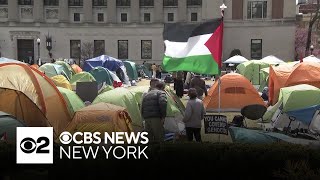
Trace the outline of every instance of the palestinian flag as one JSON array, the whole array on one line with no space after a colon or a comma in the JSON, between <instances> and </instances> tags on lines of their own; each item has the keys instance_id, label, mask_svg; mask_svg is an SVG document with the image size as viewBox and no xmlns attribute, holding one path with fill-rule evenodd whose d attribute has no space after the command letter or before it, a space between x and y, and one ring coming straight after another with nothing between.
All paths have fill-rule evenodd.
<instances>
[{"instance_id":1,"label":"palestinian flag","mask_svg":"<svg viewBox=\"0 0 320 180\"><path fill-rule=\"evenodd\" d=\"M188 71L197 73L202 74L209 74L211 75L220 74L221 65L223 33L223 19L215 19L203 23L199 25L191 24L187 24L175 23L165 24L163 35L164 40L166 49L163 61L163 66L165 70L169 72L182 71Z\"/></svg>"}]
</instances>

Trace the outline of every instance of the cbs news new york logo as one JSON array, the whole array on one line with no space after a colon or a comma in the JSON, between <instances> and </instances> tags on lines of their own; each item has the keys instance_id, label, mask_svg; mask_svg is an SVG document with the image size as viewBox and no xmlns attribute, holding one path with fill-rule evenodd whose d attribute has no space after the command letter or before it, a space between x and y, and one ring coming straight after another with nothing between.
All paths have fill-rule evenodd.
<instances>
[{"instance_id":1,"label":"cbs news new york logo","mask_svg":"<svg viewBox=\"0 0 320 180\"><path fill-rule=\"evenodd\" d=\"M53 164L53 128L51 127L17 127L17 140L16 142L17 164Z\"/></svg>"}]
</instances>

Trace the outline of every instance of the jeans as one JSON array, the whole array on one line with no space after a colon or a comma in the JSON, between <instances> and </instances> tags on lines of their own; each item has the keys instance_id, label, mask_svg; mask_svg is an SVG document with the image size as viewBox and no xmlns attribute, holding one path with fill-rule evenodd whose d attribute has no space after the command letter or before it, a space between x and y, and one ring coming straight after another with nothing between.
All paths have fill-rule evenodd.
<instances>
[{"instance_id":1,"label":"jeans","mask_svg":"<svg viewBox=\"0 0 320 180\"><path fill-rule=\"evenodd\" d=\"M193 141L193 136L194 136L196 141L198 142L202 142L201 137L201 133L200 135L201 129L202 128L198 128L186 127L186 133L188 141Z\"/></svg>"}]
</instances>

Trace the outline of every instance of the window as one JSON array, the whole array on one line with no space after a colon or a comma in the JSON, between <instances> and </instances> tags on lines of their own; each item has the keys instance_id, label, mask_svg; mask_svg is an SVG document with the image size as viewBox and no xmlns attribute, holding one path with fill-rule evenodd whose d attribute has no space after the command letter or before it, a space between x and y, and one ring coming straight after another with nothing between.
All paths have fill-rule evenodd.
<instances>
[{"instance_id":1,"label":"window","mask_svg":"<svg viewBox=\"0 0 320 180\"><path fill-rule=\"evenodd\" d=\"M128 40L118 40L118 59L128 59Z\"/></svg>"},{"instance_id":2,"label":"window","mask_svg":"<svg viewBox=\"0 0 320 180\"><path fill-rule=\"evenodd\" d=\"M178 0L163 0L163 6L178 6Z\"/></svg>"},{"instance_id":3,"label":"window","mask_svg":"<svg viewBox=\"0 0 320 180\"><path fill-rule=\"evenodd\" d=\"M104 22L104 13L98 13L98 17L96 18L98 18L98 22Z\"/></svg>"},{"instance_id":4,"label":"window","mask_svg":"<svg viewBox=\"0 0 320 180\"><path fill-rule=\"evenodd\" d=\"M140 7L149 6L154 6L154 0L141 0L139 1Z\"/></svg>"},{"instance_id":5,"label":"window","mask_svg":"<svg viewBox=\"0 0 320 180\"><path fill-rule=\"evenodd\" d=\"M0 0L0 5L8 5L8 0Z\"/></svg>"},{"instance_id":6,"label":"window","mask_svg":"<svg viewBox=\"0 0 320 180\"><path fill-rule=\"evenodd\" d=\"M247 18L250 19L259 19L266 18L267 16L267 1L249 1L248 4Z\"/></svg>"},{"instance_id":7,"label":"window","mask_svg":"<svg viewBox=\"0 0 320 180\"><path fill-rule=\"evenodd\" d=\"M19 0L18 3L20 5L33 5L33 0Z\"/></svg>"},{"instance_id":8,"label":"window","mask_svg":"<svg viewBox=\"0 0 320 180\"><path fill-rule=\"evenodd\" d=\"M187 0L187 6L198 6L202 5L202 0Z\"/></svg>"},{"instance_id":9,"label":"window","mask_svg":"<svg viewBox=\"0 0 320 180\"><path fill-rule=\"evenodd\" d=\"M83 6L83 0L69 0L69 6Z\"/></svg>"},{"instance_id":10,"label":"window","mask_svg":"<svg viewBox=\"0 0 320 180\"><path fill-rule=\"evenodd\" d=\"M141 43L141 59L151 59L152 57L152 41L150 40L142 40Z\"/></svg>"},{"instance_id":11,"label":"window","mask_svg":"<svg viewBox=\"0 0 320 180\"><path fill-rule=\"evenodd\" d=\"M116 2L116 6L130 6L130 0L117 0Z\"/></svg>"},{"instance_id":12,"label":"window","mask_svg":"<svg viewBox=\"0 0 320 180\"><path fill-rule=\"evenodd\" d=\"M103 40L94 40L94 57L99 57L97 56L104 55L105 53L105 41Z\"/></svg>"},{"instance_id":13,"label":"window","mask_svg":"<svg viewBox=\"0 0 320 180\"><path fill-rule=\"evenodd\" d=\"M245 94L245 89L242 87L229 87L225 89L225 93L232 94Z\"/></svg>"},{"instance_id":14,"label":"window","mask_svg":"<svg viewBox=\"0 0 320 180\"><path fill-rule=\"evenodd\" d=\"M74 22L79 22L80 20L80 13L74 13Z\"/></svg>"},{"instance_id":15,"label":"window","mask_svg":"<svg viewBox=\"0 0 320 180\"><path fill-rule=\"evenodd\" d=\"M70 40L70 58L75 58L79 59L81 54L81 41L79 40Z\"/></svg>"},{"instance_id":16,"label":"window","mask_svg":"<svg viewBox=\"0 0 320 180\"><path fill-rule=\"evenodd\" d=\"M92 1L93 5L94 6L107 6L107 0L94 0Z\"/></svg>"},{"instance_id":17,"label":"window","mask_svg":"<svg viewBox=\"0 0 320 180\"><path fill-rule=\"evenodd\" d=\"M44 5L47 6L58 6L59 4L59 0L44 0Z\"/></svg>"},{"instance_id":18,"label":"window","mask_svg":"<svg viewBox=\"0 0 320 180\"><path fill-rule=\"evenodd\" d=\"M127 13L121 13L121 22L127 22Z\"/></svg>"},{"instance_id":19,"label":"window","mask_svg":"<svg viewBox=\"0 0 320 180\"><path fill-rule=\"evenodd\" d=\"M166 14L168 15L168 22L173 22L174 20L174 13L170 13Z\"/></svg>"},{"instance_id":20,"label":"window","mask_svg":"<svg viewBox=\"0 0 320 180\"><path fill-rule=\"evenodd\" d=\"M151 21L150 14L151 13L144 13L144 22L150 22Z\"/></svg>"},{"instance_id":21,"label":"window","mask_svg":"<svg viewBox=\"0 0 320 180\"><path fill-rule=\"evenodd\" d=\"M198 19L197 15L199 14L196 13L191 13L191 21L197 21Z\"/></svg>"},{"instance_id":22,"label":"window","mask_svg":"<svg viewBox=\"0 0 320 180\"><path fill-rule=\"evenodd\" d=\"M256 59L258 60L262 58L262 39L252 39L251 42L251 59Z\"/></svg>"}]
</instances>

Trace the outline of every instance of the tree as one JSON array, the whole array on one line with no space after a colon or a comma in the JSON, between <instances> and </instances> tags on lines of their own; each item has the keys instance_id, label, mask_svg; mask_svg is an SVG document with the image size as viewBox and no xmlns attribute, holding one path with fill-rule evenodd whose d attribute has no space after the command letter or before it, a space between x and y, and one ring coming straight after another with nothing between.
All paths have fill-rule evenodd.
<instances>
[{"instance_id":1,"label":"tree","mask_svg":"<svg viewBox=\"0 0 320 180\"><path fill-rule=\"evenodd\" d=\"M318 21L319 21L320 17L320 12L319 14L320 6L320 0L317 0L317 2L315 12L311 12L309 24L308 29L308 34L306 43L306 47L305 56L307 56L308 52L309 52L312 38L312 32L314 24ZM313 13L315 13L314 17L313 14ZM313 2L314 1L310 2L313 3Z\"/></svg>"},{"instance_id":2,"label":"tree","mask_svg":"<svg viewBox=\"0 0 320 180\"><path fill-rule=\"evenodd\" d=\"M296 29L295 38L295 50L296 54L295 56L296 60L299 60L302 56L306 56L308 55L310 51L306 50L308 35L308 29L306 28L301 27L297 27ZM316 45L318 40L317 36L314 35L316 34L311 34L310 43L311 45L311 43L315 45ZM313 55L320 55L320 50L319 46L314 46Z\"/></svg>"},{"instance_id":3,"label":"tree","mask_svg":"<svg viewBox=\"0 0 320 180\"><path fill-rule=\"evenodd\" d=\"M83 60L87 60L93 58L94 50L94 48L93 43L89 42L86 42L82 44L81 52L81 56Z\"/></svg>"}]
</instances>

